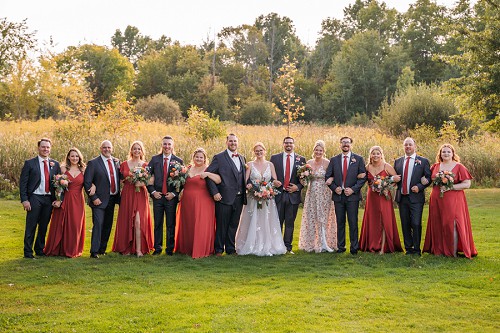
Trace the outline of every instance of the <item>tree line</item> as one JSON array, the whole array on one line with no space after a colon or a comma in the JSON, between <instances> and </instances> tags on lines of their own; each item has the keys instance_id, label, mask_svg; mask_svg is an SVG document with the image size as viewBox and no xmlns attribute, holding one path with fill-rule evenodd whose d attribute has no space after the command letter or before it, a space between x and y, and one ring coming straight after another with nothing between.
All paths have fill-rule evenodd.
<instances>
[{"instance_id":1,"label":"tree line","mask_svg":"<svg viewBox=\"0 0 500 333\"><path fill-rule=\"evenodd\" d=\"M500 10L496 0L479 0L473 5L467 0L460 0L450 9L431 0L418 0L402 13L377 0L358 0L345 8L343 19L327 18L322 21L320 33L314 47L306 47L297 37L292 20L274 13L258 16L253 23L223 28L214 38L207 38L198 46L181 44L164 35L157 39L143 35L137 27L129 26L123 31L118 29L110 39L111 46L88 44L72 46L59 53L46 51L36 60L28 56L38 43L26 22L10 22L5 18L0 18L0 29L3 37L0 41L0 118L9 120L16 119L64 118L91 119L120 106L124 114L175 123L195 110L205 112L209 117L245 124L264 124L297 121L328 123L377 124L394 134L400 134L420 126L427 126L437 131L452 127L461 134L479 131L499 132L500 126Z\"/></svg>"}]
</instances>

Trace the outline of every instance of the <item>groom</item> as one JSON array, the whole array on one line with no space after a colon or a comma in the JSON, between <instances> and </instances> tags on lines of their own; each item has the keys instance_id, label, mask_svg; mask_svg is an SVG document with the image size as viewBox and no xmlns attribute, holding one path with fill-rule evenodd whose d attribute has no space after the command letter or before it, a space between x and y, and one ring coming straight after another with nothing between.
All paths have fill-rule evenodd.
<instances>
[{"instance_id":1,"label":"groom","mask_svg":"<svg viewBox=\"0 0 500 333\"><path fill-rule=\"evenodd\" d=\"M301 201L301 191L303 187L300 183L297 174L297 168L306 163L305 157L299 155L294 153L294 139L288 136L283 139L283 153L272 155L270 161L274 164L277 178L284 186L278 190L282 192L277 195L275 199L282 230L284 223L285 227L283 239L288 252L293 255L292 248L292 244L295 221L299 205Z\"/></svg>"},{"instance_id":2,"label":"groom","mask_svg":"<svg viewBox=\"0 0 500 333\"><path fill-rule=\"evenodd\" d=\"M246 205L245 168L245 158L237 153L238 143L238 137L234 134L228 134L226 141L227 149L214 156L206 171L218 174L221 178L221 183L217 185L208 177L206 179L207 185L210 193L216 202L215 206L216 220L216 232L214 246L216 256L221 256L224 251L229 255L236 253L235 248L235 237L238 226L243 205Z\"/></svg>"}]
</instances>

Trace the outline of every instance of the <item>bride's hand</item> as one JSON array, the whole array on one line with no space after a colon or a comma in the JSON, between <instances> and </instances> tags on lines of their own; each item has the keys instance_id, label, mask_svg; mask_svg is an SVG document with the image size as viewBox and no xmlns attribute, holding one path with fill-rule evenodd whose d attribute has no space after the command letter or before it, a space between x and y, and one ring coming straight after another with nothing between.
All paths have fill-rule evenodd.
<instances>
[{"instance_id":1,"label":"bride's hand","mask_svg":"<svg viewBox=\"0 0 500 333\"><path fill-rule=\"evenodd\" d=\"M273 180L273 183L274 187L279 187L283 184L278 180Z\"/></svg>"}]
</instances>

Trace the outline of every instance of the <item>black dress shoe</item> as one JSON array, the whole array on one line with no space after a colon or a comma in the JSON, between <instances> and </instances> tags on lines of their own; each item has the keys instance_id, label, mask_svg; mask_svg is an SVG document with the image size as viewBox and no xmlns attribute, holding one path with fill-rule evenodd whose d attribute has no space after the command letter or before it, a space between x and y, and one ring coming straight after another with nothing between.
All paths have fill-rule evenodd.
<instances>
[{"instance_id":1,"label":"black dress shoe","mask_svg":"<svg viewBox=\"0 0 500 333\"><path fill-rule=\"evenodd\" d=\"M99 255L96 253L91 253L90 256L90 258L97 258L95 259L99 258Z\"/></svg>"},{"instance_id":2,"label":"black dress shoe","mask_svg":"<svg viewBox=\"0 0 500 333\"><path fill-rule=\"evenodd\" d=\"M161 253L161 251L155 251L151 254L154 255L160 255Z\"/></svg>"},{"instance_id":3,"label":"black dress shoe","mask_svg":"<svg viewBox=\"0 0 500 333\"><path fill-rule=\"evenodd\" d=\"M343 249L339 249L335 252L338 253L343 253L347 250Z\"/></svg>"},{"instance_id":4,"label":"black dress shoe","mask_svg":"<svg viewBox=\"0 0 500 333\"><path fill-rule=\"evenodd\" d=\"M173 254L173 252L171 251L166 251L166 253L168 256L172 256Z\"/></svg>"},{"instance_id":5,"label":"black dress shoe","mask_svg":"<svg viewBox=\"0 0 500 333\"><path fill-rule=\"evenodd\" d=\"M107 255L107 253L105 252L99 252L96 254L103 256Z\"/></svg>"},{"instance_id":6,"label":"black dress shoe","mask_svg":"<svg viewBox=\"0 0 500 333\"><path fill-rule=\"evenodd\" d=\"M46 254L44 253L40 253L38 254L37 252L36 256L41 257L46 257Z\"/></svg>"},{"instance_id":7,"label":"black dress shoe","mask_svg":"<svg viewBox=\"0 0 500 333\"><path fill-rule=\"evenodd\" d=\"M357 255L358 251L356 250L352 250L349 252L353 255Z\"/></svg>"},{"instance_id":8,"label":"black dress shoe","mask_svg":"<svg viewBox=\"0 0 500 333\"><path fill-rule=\"evenodd\" d=\"M27 259L33 259L34 260L38 258L36 258L32 255L24 255L24 258Z\"/></svg>"}]
</instances>

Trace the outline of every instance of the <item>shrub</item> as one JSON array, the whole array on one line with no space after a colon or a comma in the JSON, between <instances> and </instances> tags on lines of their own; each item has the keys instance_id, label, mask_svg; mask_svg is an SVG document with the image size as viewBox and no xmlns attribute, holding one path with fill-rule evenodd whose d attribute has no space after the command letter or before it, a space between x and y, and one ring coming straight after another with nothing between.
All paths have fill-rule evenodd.
<instances>
[{"instance_id":1,"label":"shrub","mask_svg":"<svg viewBox=\"0 0 500 333\"><path fill-rule=\"evenodd\" d=\"M209 114L196 106L192 106L188 111L187 127L188 135L191 135L205 142L212 139L217 138L224 136L226 132L225 127L219 120L218 118L211 118Z\"/></svg>"},{"instance_id":2,"label":"shrub","mask_svg":"<svg viewBox=\"0 0 500 333\"><path fill-rule=\"evenodd\" d=\"M181 111L178 103L171 99L167 96L163 94L156 94L156 95L143 98L139 99L136 104L136 109L139 115L143 115L144 119L163 122L168 124L173 123L182 118Z\"/></svg>"},{"instance_id":3,"label":"shrub","mask_svg":"<svg viewBox=\"0 0 500 333\"><path fill-rule=\"evenodd\" d=\"M258 99L253 99L248 101L246 105L242 107L240 115L240 123L246 125L253 125L268 124L273 121L273 112L274 110L271 104L262 100Z\"/></svg>"}]
</instances>

